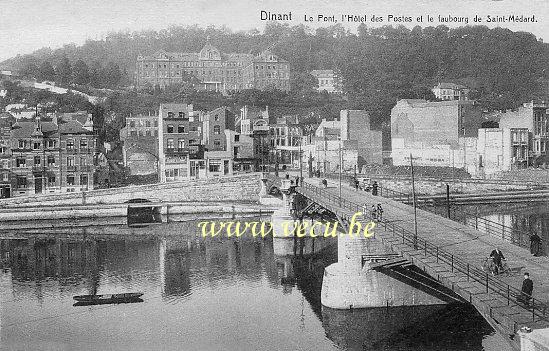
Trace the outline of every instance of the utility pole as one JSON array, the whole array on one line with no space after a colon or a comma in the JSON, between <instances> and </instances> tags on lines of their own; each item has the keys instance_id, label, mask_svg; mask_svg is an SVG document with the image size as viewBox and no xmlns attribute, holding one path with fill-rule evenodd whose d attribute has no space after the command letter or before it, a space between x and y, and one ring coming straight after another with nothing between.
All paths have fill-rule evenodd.
<instances>
[{"instance_id":1,"label":"utility pole","mask_svg":"<svg viewBox=\"0 0 549 351\"><path fill-rule=\"evenodd\" d=\"M342 147L341 143L342 143L341 137L340 136L339 145L339 197L341 201L342 193L342 170L343 164L342 151Z\"/></svg>"},{"instance_id":2,"label":"utility pole","mask_svg":"<svg viewBox=\"0 0 549 351\"><path fill-rule=\"evenodd\" d=\"M446 184L446 192L447 210L447 217L450 218L450 188L449 184Z\"/></svg>"},{"instance_id":3,"label":"utility pole","mask_svg":"<svg viewBox=\"0 0 549 351\"><path fill-rule=\"evenodd\" d=\"M417 249L418 232L417 227L417 209L416 204L415 183L414 175L413 162L413 157L411 153L410 154L411 173L412 183L412 188L414 216L414 248Z\"/></svg>"},{"instance_id":4,"label":"utility pole","mask_svg":"<svg viewBox=\"0 0 549 351\"><path fill-rule=\"evenodd\" d=\"M302 158L302 147L301 142L302 144L302 140L300 137L299 142L299 158L300 176L300 184L302 183L303 179L303 175Z\"/></svg>"}]
</instances>

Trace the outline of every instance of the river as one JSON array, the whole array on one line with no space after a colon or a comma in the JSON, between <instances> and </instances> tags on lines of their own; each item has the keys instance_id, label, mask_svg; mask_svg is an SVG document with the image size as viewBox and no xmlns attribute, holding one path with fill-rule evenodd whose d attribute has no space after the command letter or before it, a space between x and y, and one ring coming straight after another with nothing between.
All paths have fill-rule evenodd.
<instances>
[{"instance_id":1,"label":"river","mask_svg":"<svg viewBox=\"0 0 549 351\"><path fill-rule=\"evenodd\" d=\"M464 305L450 305L434 310L424 307L414 307L413 311L383 308L349 311L330 310L320 305L320 293L324 267L337 260L337 242L309 238L301 240L245 237L205 239L199 237L195 222L157 224L149 228L141 228L135 233L120 227L120 234L46 233L5 235L0 241L0 256L1 350L321 350L508 350L508 344L499 337L472 307ZM139 291L144 293L142 302L91 306L74 306L73 295L114 293ZM402 327L401 319L411 311L419 322ZM290 240L282 245L276 240Z\"/></svg>"}]
</instances>

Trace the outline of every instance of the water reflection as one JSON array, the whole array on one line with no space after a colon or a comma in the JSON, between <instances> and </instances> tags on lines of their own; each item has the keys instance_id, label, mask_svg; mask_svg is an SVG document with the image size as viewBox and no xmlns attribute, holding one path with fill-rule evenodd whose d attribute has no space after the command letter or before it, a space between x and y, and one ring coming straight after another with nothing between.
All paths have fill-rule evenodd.
<instances>
[{"instance_id":1,"label":"water reflection","mask_svg":"<svg viewBox=\"0 0 549 351\"><path fill-rule=\"evenodd\" d=\"M534 203L522 204L469 205L453 206L451 210L451 216L457 220L473 227L477 226L479 230L503 237L517 245L530 249L531 245L530 236L535 233L540 237L541 241L540 249L537 255L546 256L549 254L549 203ZM445 217L447 209L443 206L428 209L433 211ZM489 228L483 228L488 225L475 220L475 214L495 224L494 225L488 224ZM506 228L504 229L496 225L501 225ZM463 213L469 213L469 216Z\"/></svg>"},{"instance_id":2,"label":"water reflection","mask_svg":"<svg viewBox=\"0 0 549 351\"><path fill-rule=\"evenodd\" d=\"M336 244L320 239L256 239L249 237L237 239L202 239L189 230L193 225L170 223L163 235L109 236L32 235L19 239L0 239L0 264L1 340L2 350L68 349L93 350L108 348L119 350L180 350L183 344L185 349L215 350L354 350L356 345L346 340L360 338L364 333L360 328L372 328L379 323L370 318L361 324L342 311L334 311L329 317L319 304L324 268L338 259ZM114 293L130 291L144 291L143 303L81 307L72 307L74 295ZM456 350L483 350L480 338L469 338L467 344L458 342ZM470 324L483 324L474 311L467 311L465 315L474 317ZM359 328L343 330L342 326L356 323ZM455 316L446 327L451 334L454 326ZM491 330L481 329L477 335L487 336ZM333 320L339 320L339 329L334 327Z\"/></svg>"}]
</instances>

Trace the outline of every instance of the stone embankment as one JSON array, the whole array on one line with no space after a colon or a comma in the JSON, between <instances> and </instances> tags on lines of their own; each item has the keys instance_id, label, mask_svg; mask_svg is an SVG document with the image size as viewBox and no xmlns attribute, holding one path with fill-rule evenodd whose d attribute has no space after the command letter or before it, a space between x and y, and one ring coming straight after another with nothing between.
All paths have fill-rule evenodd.
<instances>
[{"instance_id":1,"label":"stone embankment","mask_svg":"<svg viewBox=\"0 0 549 351\"><path fill-rule=\"evenodd\" d=\"M158 207L162 215L167 216L179 214L229 214L237 216L268 212L274 210L274 206L266 206L259 203L259 196L261 189L261 173L252 173L242 175L220 178L186 181L108 189L94 190L82 193L50 194L0 200L0 229L12 229L22 224L15 221L67 219L83 219L127 216L128 201L134 199L144 199L152 201L145 206ZM141 206L146 204L132 204L129 206Z\"/></svg>"},{"instance_id":2,"label":"stone embankment","mask_svg":"<svg viewBox=\"0 0 549 351\"><path fill-rule=\"evenodd\" d=\"M102 205L111 204L120 204L133 199L146 199L154 202L207 201L258 201L261 187L261 173L251 173L234 176L164 183L95 190L79 193L46 194L23 197L18 197L0 200L0 208L23 207L64 206L98 204Z\"/></svg>"}]
</instances>

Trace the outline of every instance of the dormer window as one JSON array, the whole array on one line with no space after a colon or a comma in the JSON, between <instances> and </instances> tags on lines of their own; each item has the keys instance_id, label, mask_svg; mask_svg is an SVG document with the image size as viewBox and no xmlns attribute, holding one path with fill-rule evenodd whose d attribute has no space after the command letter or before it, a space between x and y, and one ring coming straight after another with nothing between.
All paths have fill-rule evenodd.
<instances>
[{"instance_id":1,"label":"dormer window","mask_svg":"<svg viewBox=\"0 0 549 351\"><path fill-rule=\"evenodd\" d=\"M185 116L184 112L181 112L180 110L179 114L179 118L184 118Z\"/></svg>"}]
</instances>

